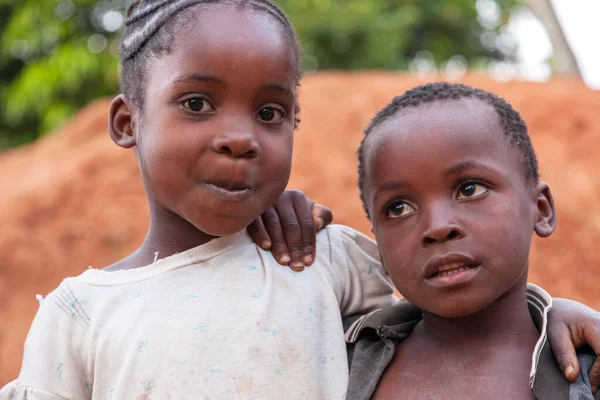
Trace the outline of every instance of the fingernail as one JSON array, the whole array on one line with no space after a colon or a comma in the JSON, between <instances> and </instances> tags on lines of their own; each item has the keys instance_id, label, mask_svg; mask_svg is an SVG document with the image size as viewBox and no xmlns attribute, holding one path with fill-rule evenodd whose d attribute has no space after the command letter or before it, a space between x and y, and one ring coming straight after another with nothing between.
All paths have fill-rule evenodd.
<instances>
[{"instance_id":1,"label":"fingernail","mask_svg":"<svg viewBox=\"0 0 600 400\"><path fill-rule=\"evenodd\" d=\"M565 369L565 375L570 378L574 371L574 368L571 366L570 366Z\"/></svg>"},{"instance_id":2,"label":"fingernail","mask_svg":"<svg viewBox=\"0 0 600 400\"><path fill-rule=\"evenodd\" d=\"M303 262L299 261L294 261L290 266L294 269L303 269L305 265L304 264Z\"/></svg>"},{"instance_id":3,"label":"fingernail","mask_svg":"<svg viewBox=\"0 0 600 400\"><path fill-rule=\"evenodd\" d=\"M263 243L262 241L261 248L266 250L270 248L271 246L271 242L269 241L264 241Z\"/></svg>"},{"instance_id":4,"label":"fingernail","mask_svg":"<svg viewBox=\"0 0 600 400\"><path fill-rule=\"evenodd\" d=\"M304 270L304 266L300 267L293 267L292 265L291 269L295 272L302 272Z\"/></svg>"},{"instance_id":5,"label":"fingernail","mask_svg":"<svg viewBox=\"0 0 600 400\"><path fill-rule=\"evenodd\" d=\"M316 226L317 230L321 230L324 224L324 220L321 218L317 218L317 222Z\"/></svg>"},{"instance_id":6,"label":"fingernail","mask_svg":"<svg viewBox=\"0 0 600 400\"><path fill-rule=\"evenodd\" d=\"M313 256L311 255L305 255L304 257L304 261L305 265L309 265L312 264L313 260Z\"/></svg>"},{"instance_id":7,"label":"fingernail","mask_svg":"<svg viewBox=\"0 0 600 400\"><path fill-rule=\"evenodd\" d=\"M291 260L290 256L287 254L283 254L285 255L281 256L280 260L282 263L286 263L286 264L290 262Z\"/></svg>"}]
</instances>

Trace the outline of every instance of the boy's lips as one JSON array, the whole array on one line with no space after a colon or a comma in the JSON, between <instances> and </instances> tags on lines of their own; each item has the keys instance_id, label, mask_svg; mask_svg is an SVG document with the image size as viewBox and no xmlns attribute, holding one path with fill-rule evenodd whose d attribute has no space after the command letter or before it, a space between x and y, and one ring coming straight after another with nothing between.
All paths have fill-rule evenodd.
<instances>
[{"instance_id":1,"label":"boy's lips","mask_svg":"<svg viewBox=\"0 0 600 400\"><path fill-rule=\"evenodd\" d=\"M426 263L423 274L424 278L429 280L431 279L448 277L459 274L462 272L474 269L481 264L468 256L457 253L453 253L442 256L433 257Z\"/></svg>"}]
</instances>

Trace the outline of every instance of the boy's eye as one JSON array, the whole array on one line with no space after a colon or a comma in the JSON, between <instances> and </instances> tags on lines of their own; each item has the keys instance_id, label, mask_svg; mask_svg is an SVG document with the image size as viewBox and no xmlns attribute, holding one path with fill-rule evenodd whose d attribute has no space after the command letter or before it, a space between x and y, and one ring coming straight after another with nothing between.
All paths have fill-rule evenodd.
<instances>
[{"instance_id":1,"label":"boy's eye","mask_svg":"<svg viewBox=\"0 0 600 400\"><path fill-rule=\"evenodd\" d=\"M409 204L405 202L401 201L394 201L387 206L385 210L385 217L393 219L404 217L416 212L415 208Z\"/></svg>"},{"instance_id":2,"label":"boy's eye","mask_svg":"<svg viewBox=\"0 0 600 400\"><path fill-rule=\"evenodd\" d=\"M472 182L466 182L459 187L457 195L457 199L461 199L472 198L478 197L486 193L489 189L484 185L480 183Z\"/></svg>"},{"instance_id":3,"label":"boy's eye","mask_svg":"<svg viewBox=\"0 0 600 400\"><path fill-rule=\"evenodd\" d=\"M196 97L185 100L182 105L187 109L196 113L201 113L214 112L215 110L213 106L206 99L199 97Z\"/></svg>"},{"instance_id":4,"label":"boy's eye","mask_svg":"<svg viewBox=\"0 0 600 400\"><path fill-rule=\"evenodd\" d=\"M280 110L277 109L273 107L266 107L261 109L258 113L258 119L259 119L265 122L272 122L270 123L280 122L284 117L284 113Z\"/></svg>"}]
</instances>

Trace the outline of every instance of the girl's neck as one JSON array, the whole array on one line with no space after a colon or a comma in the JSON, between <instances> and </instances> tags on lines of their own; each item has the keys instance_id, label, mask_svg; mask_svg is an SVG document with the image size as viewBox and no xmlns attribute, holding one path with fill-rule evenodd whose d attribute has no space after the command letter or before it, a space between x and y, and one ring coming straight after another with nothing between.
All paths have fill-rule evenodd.
<instances>
[{"instance_id":1,"label":"girl's neck","mask_svg":"<svg viewBox=\"0 0 600 400\"><path fill-rule=\"evenodd\" d=\"M539 336L528 310L526 295L526 276L497 300L484 309L474 314L458 318L445 318L430 313L424 312L422 323L416 328L423 337L427 340L442 346L450 346L454 348L467 347L473 347L475 342L479 346L484 343L491 345L499 344L512 346L521 345L533 348Z\"/></svg>"},{"instance_id":2,"label":"girl's neck","mask_svg":"<svg viewBox=\"0 0 600 400\"><path fill-rule=\"evenodd\" d=\"M210 235L200 230L186 220L160 206L151 203L150 204L150 225L144 241L138 250L128 258L133 262L134 267L139 267L151 264L157 259L162 259L204 244L215 238L215 236Z\"/></svg>"}]
</instances>

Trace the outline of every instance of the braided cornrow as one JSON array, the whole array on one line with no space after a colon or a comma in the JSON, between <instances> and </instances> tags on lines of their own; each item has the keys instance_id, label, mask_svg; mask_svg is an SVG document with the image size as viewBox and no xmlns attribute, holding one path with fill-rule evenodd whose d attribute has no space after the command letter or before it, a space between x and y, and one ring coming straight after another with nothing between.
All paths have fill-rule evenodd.
<instances>
[{"instance_id":1,"label":"braided cornrow","mask_svg":"<svg viewBox=\"0 0 600 400\"><path fill-rule=\"evenodd\" d=\"M504 132L512 145L519 149L524 159L526 167L525 176L537 182L539 178L539 173L537 159L528 134L526 125L516 110L502 98L490 92L462 84L443 82L437 82L419 86L407 91L400 96L394 98L386 107L379 111L365 130L365 134L358 150L358 184L363 207L369 217L364 195L363 188L365 178L364 163L363 159L365 142L371 132L385 121L402 110L409 108L414 108L424 104L447 100L457 100L465 98L476 99L492 106L498 115Z\"/></svg>"},{"instance_id":2,"label":"braided cornrow","mask_svg":"<svg viewBox=\"0 0 600 400\"><path fill-rule=\"evenodd\" d=\"M268 0L133 0L127 9L126 14L125 27L120 49L121 62L122 66L121 75L121 89L138 107L143 108L144 87L147 71L150 60L155 57L159 57L169 52L173 41L173 34L174 26L179 26L186 22L189 14L185 11L192 6L225 3L234 4L241 8L249 7L257 11L269 14L282 25L284 33L289 41L294 55L296 85L298 85L301 77L301 48L295 32L284 13L274 4Z\"/></svg>"}]
</instances>

